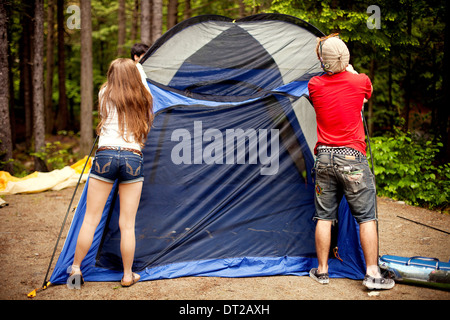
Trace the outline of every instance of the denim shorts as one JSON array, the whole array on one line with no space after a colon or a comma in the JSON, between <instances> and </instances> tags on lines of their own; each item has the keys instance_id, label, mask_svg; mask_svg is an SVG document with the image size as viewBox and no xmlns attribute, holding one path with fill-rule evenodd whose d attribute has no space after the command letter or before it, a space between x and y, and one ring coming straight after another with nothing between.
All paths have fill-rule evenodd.
<instances>
[{"instance_id":1,"label":"denim shorts","mask_svg":"<svg viewBox=\"0 0 450 320\"><path fill-rule=\"evenodd\" d=\"M374 177L368 165L367 159L364 155L358 156L354 156L332 153L334 152L321 152L317 155L314 167L315 175L315 201L316 213L314 219L330 220L332 221L337 220L338 207L343 196L345 196L352 214L358 223L369 222L367 221L376 220L376 214L375 210L376 202L376 194Z\"/></svg>"},{"instance_id":2,"label":"denim shorts","mask_svg":"<svg viewBox=\"0 0 450 320\"><path fill-rule=\"evenodd\" d=\"M143 169L143 157L132 152L123 150L119 149L120 150L107 150L97 151L91 166L90 177L110 183L114 183L117 178L120 183L132 183L142 181L144 180Z\"/></svg>"}]
</instances>

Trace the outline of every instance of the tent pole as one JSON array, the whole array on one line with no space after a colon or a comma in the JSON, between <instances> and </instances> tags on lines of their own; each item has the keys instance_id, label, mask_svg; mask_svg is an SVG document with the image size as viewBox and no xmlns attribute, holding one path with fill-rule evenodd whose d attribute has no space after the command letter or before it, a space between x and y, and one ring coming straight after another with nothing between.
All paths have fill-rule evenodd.
<instances>
[{"instance_id":1,"label":"tent pole","mask_svg":"<svg viewBox=\"0 0 450 320\"><path fill-rule=\"evenodd\" d=\"M361 113L367 138L369 149L371 162L372 172L374 178L375 198L375 207L376 221L377 241L377 254L378 258L380 256L379 251L379 243L380 243L379 239L378 216L377 201L376 182L374 164L373 157L370 140L368 127L367 124L366 120L364 116L364 106L361 112Z\"/></svg>"},{"instance_id":2,"label":"tent pole","mask_svg":"<svg viewBox=\"0 0 450 320\"><path fill-rule=\"evenodd\" d=\"M44 280L43 284L43 288L46 287L47 283L47 278L57 249L66 221L76 193L81 180L83 174L91 155L96 144L98 139L98 135L97 135L92 146L89 154L85 163L82 171L79 178L74 191L70 202L65 216L58 236L50 261Z\"/></svg>"}]
</instances>

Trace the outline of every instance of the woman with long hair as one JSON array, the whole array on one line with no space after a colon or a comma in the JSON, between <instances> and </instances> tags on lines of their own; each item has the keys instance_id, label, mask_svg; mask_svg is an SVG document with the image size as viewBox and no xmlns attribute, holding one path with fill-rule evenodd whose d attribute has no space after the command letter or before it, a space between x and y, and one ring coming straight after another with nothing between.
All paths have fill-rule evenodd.
<instances>
[{"instance_id":1,"label":"woman with long hair","mask_svg":"<svg viewBox=\"0 0 450 320\"><path fill-rule=\"evenodd\" d=\"M153 120L152 96L142 80L141 75L134 61L130 59L120 58L111 62L107 75L107 82L102 85L99 94L99 111L100 121L97 127L97 133L99 137L98 147L92 165L87 194L87 200L85 216L78 237L75 254L70 276L79 276L84 283L80 268L83 260L91 246L95 231L100 221L105 204L116 178L119 182L119 189L120 209L119 226L121 234L120 248L124 272L121 282L122 286L127 287L139 281L140 277L137 273L132 272L135 248L135 219L140 199L143 182L143 156L141 151L151 127Z\"/></svg>"}]
</instances>

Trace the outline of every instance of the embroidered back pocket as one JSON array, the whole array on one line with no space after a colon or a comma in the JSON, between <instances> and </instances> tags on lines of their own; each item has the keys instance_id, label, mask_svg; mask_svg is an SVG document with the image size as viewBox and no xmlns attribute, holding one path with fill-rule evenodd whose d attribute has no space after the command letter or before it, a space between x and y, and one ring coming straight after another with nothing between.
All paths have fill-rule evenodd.
<instances>
[{"instance_id":1,"label":"embroidered back pocket","mask_svg":"<svg viewBox=\"0 0 450 320\"><path fill-rule=\"evenodd\" d=\"M95 172L102 174L108 173L110 170L111 165L113 157L109 157L97 156L95 159Z\"/></svg>"},{"instance_id":2,"label":"embroidered back pocket","mask_svg":"<svg viewBox=\"0 0 450 320\"><path fill-rule=\"evenodd\" d=\"M126 170L127 174L128 174L135 177L141 175L142 165L142 161L140 160L136 160L132 158L128 158L127 160L126 158Z\"/></svg>"}]
</instances>

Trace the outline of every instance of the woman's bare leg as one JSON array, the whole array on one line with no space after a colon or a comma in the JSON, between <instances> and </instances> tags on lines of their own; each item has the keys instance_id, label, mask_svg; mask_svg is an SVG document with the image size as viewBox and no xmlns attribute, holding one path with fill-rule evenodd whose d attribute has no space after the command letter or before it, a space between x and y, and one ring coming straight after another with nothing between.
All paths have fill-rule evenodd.
<instances>
[{"instance_id":1,"label":"woman's bare leg","mask_svg":"<svg viewBox=\"0 0 450 320\"><path fill-rule=\"evenodd\" d=\"M82 226L79 233L77 243L73 265L75 268L79 268L92 243L95 231L100 221L104 207L112 188L113 184L92 178L89 181L86 204L86 211Z\"/></svg>"},{"instance_id":2,"label":"woman's bare leg","mask_svg":"<svg viewBox=\"0 0 450 320\"><path fill-rule=\"evenodd\" d=\"M135 247L136 240L135 237L135 223L136 215L140 200L143 182L134 182L136 183L123 184L119 184L120 211L119 224L121 235L121 241L120 246L122 257L124 272L123 281L127 282L132 280L132 267L134 259Z\"/></svg>"}]
</instances>

